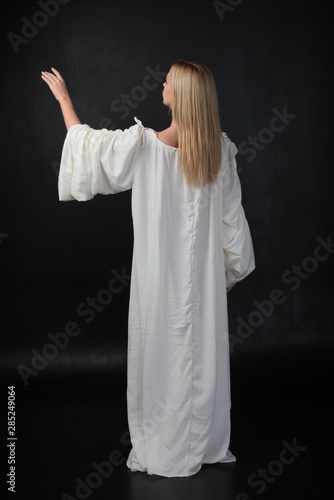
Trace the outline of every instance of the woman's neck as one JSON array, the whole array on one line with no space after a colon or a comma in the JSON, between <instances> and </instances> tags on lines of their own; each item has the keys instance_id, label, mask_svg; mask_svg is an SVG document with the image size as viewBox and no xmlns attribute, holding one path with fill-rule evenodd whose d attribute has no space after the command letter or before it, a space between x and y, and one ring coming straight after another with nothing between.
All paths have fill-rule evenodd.
<instances>
[{"instance_id":1,"label":"woman's neck","mask_svg":"<svg viewBox=\"0 0 334 500\"><path fill-rule=\"evenodd\" d=\"M163 131L162 132L164 138L164 142L168 143L174 147L178 147L178 133L176 124L174 120L172 120L170 127L169 127Z\"/></svg>"}]
</instances>

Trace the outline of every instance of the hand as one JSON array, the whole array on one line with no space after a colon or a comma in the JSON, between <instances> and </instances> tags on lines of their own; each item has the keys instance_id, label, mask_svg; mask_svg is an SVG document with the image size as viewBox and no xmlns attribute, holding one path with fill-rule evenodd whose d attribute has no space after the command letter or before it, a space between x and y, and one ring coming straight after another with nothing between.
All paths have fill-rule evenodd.
<instances>
[{"instance_id":1,"label":"hand","mask_svg":"<svg viewBox=\"0 0 334 500\"><path fill-rule=\"evenodd\" d=\"M42 71L41 77L48 85L50 89L53 93L55 97L59 102L69 97L65 82L64 81L59 72L55 68L51 68L54 74L48 72Z\"/></svg>"},{"instance_id":2,"label":"hand","mask_svg":"<svg viewBox=\"0 0 334 500\"><path fill-rule=\"evenodd\" d=\"M228 292L233 288L235 284L230 285L227 289L226 287L226 292Z\"/></svg>"}]
</instances>

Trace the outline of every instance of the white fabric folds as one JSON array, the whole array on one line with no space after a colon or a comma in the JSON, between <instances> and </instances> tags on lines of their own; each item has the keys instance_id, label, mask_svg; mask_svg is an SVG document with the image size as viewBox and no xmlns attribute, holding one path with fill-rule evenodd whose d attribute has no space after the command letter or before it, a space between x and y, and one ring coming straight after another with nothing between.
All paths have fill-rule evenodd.
<instances>
[{"instance_id":1,"label":"white fabric folds","mask_svg":"<svg viewBox=\"0 0 334 500\"><path fill-rule=\"evenodd\" d=\"M187 185L179 166L177 149L162 143L152 129L146 128L135 118L136 124L124 131L94 130L87 125L74 125L69 129L64 143L59 174L59 200L89 200L97 194L112 194L132 188L131 202L134 236L129 309L127 386L128 420L132 446L127 462L130 469L168 477L190 476L198 472L204 463L233 462L235 458L229 450L230 430L230 383L229 350L226 287L246 277L255 267L252 240L241 202L241 192L235 158L237 149L224 132L222 136L222 163L219 178L214 185L196 188Z\"/></svg>"}]
</instances>

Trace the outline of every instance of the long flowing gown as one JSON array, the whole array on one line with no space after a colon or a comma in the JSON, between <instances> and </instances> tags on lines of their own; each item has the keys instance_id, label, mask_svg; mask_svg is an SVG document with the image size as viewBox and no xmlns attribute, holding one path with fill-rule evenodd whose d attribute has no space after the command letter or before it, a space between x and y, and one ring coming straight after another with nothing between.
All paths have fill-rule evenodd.
<instances>
[{"instance_id":1,"label":"long flowing gown","mask_svg":"<svg viewBox=\"0 0 334 500\"><path fill-rule=\"evenodd\" d=\"M126 463L130 469L168 477L190 476L198 472L204 463L233 462L236 457L229 451L230 431L230 382L229 347L226 287L241 280L255 268L251 235L241 202L241 191L235 160L237 149L226 134L222 133L222 162L217 183L198 188L187 185L178 161L178 149L161 142L153 130L144 126L136 117L136 124L125 130L95 130L84 124L73 125L68 131L63 147L59 176L59 199L63 201L73 200L86 201L98 194L112 194L132 189L131 204L134 234L128 322L128 347L127 392L128 419L132 448Z\"/></svg>"}]
</instances>

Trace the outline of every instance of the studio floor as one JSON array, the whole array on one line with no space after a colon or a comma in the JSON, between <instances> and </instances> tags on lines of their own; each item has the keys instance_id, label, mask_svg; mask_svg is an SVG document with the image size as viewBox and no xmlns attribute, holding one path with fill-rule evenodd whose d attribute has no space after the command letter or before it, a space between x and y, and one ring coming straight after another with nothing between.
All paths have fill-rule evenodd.
<instances>
[{"instance_id":1,"label":"studio floor","mask_svg":"<svg viewBox=\"0 0 334 500\"><path fill-rule=\"evenodd\" d=\"M234 464L205 465L197 474L188 478L166 478L128 471L125 462L130 449L128 434L126 408L126 381L124 376L94 371L73 375L42 374L27 387L17 391L17 444L16 493L5 497L28 500L71 500L75 499L110 500L189 500L225 500L284 499L323 500L333 498L333 411L331 407L332 385L330 378L331 355L327 350L320 351L309 346L302 349L298 347L288 352L272 350L265 355L235 356L231 363L232 395L232 432L230 449L238 459Z\"/></svg>"}]
</instances>

